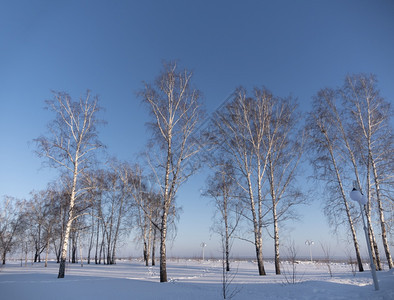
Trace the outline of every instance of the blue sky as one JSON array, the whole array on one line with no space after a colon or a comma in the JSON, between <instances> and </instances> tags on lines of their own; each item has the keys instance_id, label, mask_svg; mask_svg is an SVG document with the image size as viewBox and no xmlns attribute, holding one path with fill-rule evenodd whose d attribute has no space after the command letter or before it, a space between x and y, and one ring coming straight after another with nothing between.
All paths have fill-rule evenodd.
<instances>
[{"instance_id":1,"label":"blue sky","mask_svg":"<svg viewBox=\"0 0 394 300\"><path fill-rule=\"evenodd\" d=\"M311 108L311 98L320 88L339 86L347 73L369 72L377 75L382 96L392 100L394 92L394 1L171 1L15 1L1 0L0 16L0 135L1 145L0 196L5 195L27 198L30 191L44 188L48 182L56 178L56 172L41 167L41 160L35 156L33 139L46 132L46 125L53 117L44 109L44 100L51 98L50 90L65 91L77 98L89 88L101 97L101 105L106 109L103 116L109 124L101 130L101 139L107 145L109 153L120 159L134 161L137 154L144 149L148 133L144 127L148 114L135 94L143 87L142 81L151 81L157 76L163 60L178 59L182 66L194 70L194 84L202 91L208 112L212 112L239 84L248 88L264 85L277 95L297 97L304 112ZM210 235L212 208L208 200L198 196L205 177L200 174L189 182L181 191L179 201L183 208L177 239L170 253L177 255L199 255L199 245L203 240L207 242L206 254L216 255L217 243ZM313 204L302 209L303 217L300 222L290 225L284 235L299 242L300 252L308 253L303 241L307 239L337 242L330 234L320 208L319 198ZM238 242L234 249L235 254L254 256L253 247ZM269 256L273 250L268 242L265 252Z\"/></svg>"}]
</instances>

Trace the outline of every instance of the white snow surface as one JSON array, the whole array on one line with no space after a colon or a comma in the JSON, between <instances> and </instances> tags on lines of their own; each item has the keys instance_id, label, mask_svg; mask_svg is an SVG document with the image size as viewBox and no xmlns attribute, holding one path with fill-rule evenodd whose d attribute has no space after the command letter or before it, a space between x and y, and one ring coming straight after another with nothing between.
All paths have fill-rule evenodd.
<instances>
[{"instance_id":1,"label":"white snow surface","mask_svg":"<svg viewBox=\"0 0 394 300\"><path fill-rule=\"evenodd\" d=\"M206 260L172 259L167 262L168 283L159 283L159 266L147 267L140 260L124 261L118 261L116 265L91 265L68 264L65 279L57 279L58 265L51 261L46 269L43 263L30 264L26 266L16 262L10 262L0 268L0 300L26 299L33 300L58 299L92 299L96 300L107 299L115 300L122 299L161 299L204 300L223 299L222 290L222 262L217 260ZM232 269L233 281L228 287L228 295L237 292L232 299L348 299L394 299L394 270L385 270L377 272L380 286L380 291L375 291L370 271L358 272L354 275L350 266L344 263L331 263L333 276L331 277L325 264L308 262L300 262L296 264L295 284L289 284L293 274L290 264L286 263L281 264L284 275L275 275L273 262L265 262L266 276L258 276L257 265L254 261L232 261Z\"/></svg>"}]
</instances>

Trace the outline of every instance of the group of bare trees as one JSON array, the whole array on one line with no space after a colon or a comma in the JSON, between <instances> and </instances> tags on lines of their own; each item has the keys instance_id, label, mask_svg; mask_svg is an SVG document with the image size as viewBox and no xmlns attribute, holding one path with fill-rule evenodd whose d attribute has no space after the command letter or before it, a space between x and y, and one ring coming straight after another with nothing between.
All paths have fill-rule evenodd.
<instances>
[{"instance_id":1,"label":"group of bare trees","mask_svg":"<svg viewBox=\"0 0 394 300\"><path fill-rule=\"evenodd\" d=\"M296 181L300 172L300 161L305 148L314 171L314 178L325 182L326 188L324 192L327 196L325 200L324 211L335 231L340 225L345 225L354 246L354 252L358 263L359 271L363 271L361 255L357 235L360 213L366 213L369 226L369 238L371 242L374 260L378 269L382 269L374 224L378 224L380 232L379 239L383 247L389 269L393 267L387 232L391 230L393 203L393 137L390 122L392 112L389 102L380 97L375 76L360 74L346 77L344 85L337 89L321 89L314 98L312 110L307 114L305 126L300 124L301 118L295 101L290 98L282 99L274 96L265 88L255 89L250 96L244 88L238 88L228 103L213 115L210 128L206 132L211 149L208 160L215 173L208 181L205 194L215 199L220 224L219 232L224 242L223 250L228 258L229 240L236 238L246 240L244 232L241 237L234 235L235 228L241 223L244 227L249 220L250 227L246 227L253 235L259 274L265 275L263 260L263 228L274 240L275 264L276 274L280 274L280 254L279 224L287 219L295 217L293 206L306 202L307 198ZM348 202L348 196L353 179L364 188L368 201L364 212L358 212L353 203Z\"/></svg>"},{"instance_id":2,"label":"group of bare trees","mask_svg":"<svg viewBox=\"0 0 394 300\"><path fill-rule=\"evenodd\" d=\"M18 244L18 238L19 234L23 228L23 224L21 215L19 213L22 206L23 208L23 203L12 197L6 196L0 204L0 252L1 256L2 264L6 264L6 257L9 252Z\"/></svg>"},{"instance_id":3,"label":"group of bare trees","mask_svg":"<svg viewBox=\"0 0 394 300\"><path fill-rule=\"evenodd\" d=\"M382 269L378 245L378 240L375 232L377 223L380 230L380 240L383 247L389 268L393 267L387 234L387 228L386 218L392 219L393 201L393 136L390 121L392 111L389 103L379 95L376 78L372 75L361 74L347 76L342 87L336 89L326 88L319 91L314 98L313 107L307 119L307 127L309 134L309 145L311 161L315 171L315 178L324 181L327 198L325 204L324 211L334 229L343 226L348 229L349 235L355 250L359 271L363 271L360 251L356 231L360 213L349 199L349 188L354 179L361 188L363 192L367 197L368 201L364 208L369 226L369 235L374 261L378 271Z\"/></svg>"},{"instance_id":4,"label":"group of bare trees","mask_svg":"<svg viewBox=\"0 0 394 300\"><path fill-rule=\"evenodd\" d=\"M254 89L250 96L244 88L237 88L230 102L214 114L211 125L207 132L208 139L213 150L209 160L216 165L218 172L208 184L208 194L216 199L217 204L219 198L221 218L224 222L225 250L228 257L228 240L238 224L241 216L247 232L238 238L249 241L254 244L259 274L266 275L263 260L263 232L266 228L274 239L276 273L280 275L279 232L279 223L295 216L292 207L305 201L303 195L296 185L295 181L304 143L304 135L299 128L299 118L296 102L291 98L282 99L271 94L266 88ZM234 222L228 226L228 219L232 213ZM252 233L252 238L248 237L248 232Z\"/></svg>"},{"instance_id":5,"label":"group of bare trees","mask_svg":"<svg viewBox=\"0 0 394 300\"><path fill-rule=\"evenodd\" d=\"M32 254L32 260L35 262L41 262L43 253L45 250L45 265L47 265L49 249L53 249L59 262L63 233L65 209L66 202L70 199L67 195L57 191L51 186L45 190L37 192L33 191L29 200L21 200L7 196L3 197L3 206L0 211L1 215L0 223L1 225L1 235L0 235L3 263L4 265L6 261L6 254L12 252L19 252L25 259L27 263L28 254Z\"/></svg>"},{"instance_id":6,"label":"group of bare trees","mask_svg":"<svg viewBox=\"0 0 394 300\"><path fill-rule=\"evenodd\" d=\"M381 269L378 242L381 241L389 267L393 267L387 231L391 229L393 205L393 138L390 123L392 112L389 103L379 96L374 76L360 75L348 76L342 88L320 90L314 98L313 107L308 114L305 127L296 101L291 97L279 98L265 88L255 88L251 93L241 87L235 90L231 98L207 119L200 100L200 92L192 86L192 73L187 70L180 70L176 63L167 63L153 84L146 83L139 95L152 116L148 125L152 133L145 156L144 165L108 159L101 163L98 155L104 147L98 138L98 126L104 122L98 118L100 109L98 101L89 91L76 102L68 94L55 92L53 100L47 102L49 108L54 114L54 119L49 125L49 133L36 139L37 152L51 166L60 169L60 178L45 190L32 192L29 200L19 201L10 197L5 197L0 208L0 247L3 263L12 249L19 248L26 261L29 252L38 263L44 252L47 263L49 251L53 250L60 264L58 278L64 278L68 251L73 263L77 261L77 249L86 249L88 262L114 264L117 250L131 232L135 232L135 241L141 245L146 265L155 264L156 244L160 246L160 282L167 282L166 257L166 242L171 232L175 232L180 209L176 204L177 193L181 185L205 163L211 171L203 194L214 199L217 219L212 229L221 235L226 272L230 270L230 252L234 237L254 244L259 275L264 275L263 246L267 237L273 238L276 274L280 274L280 227L286 220L297 217L294 207L306 202L308 198L297 180L300 175L302 157L307 144L309 157L315 172L313 177L326 183L325 192L328 196L324 210L334 228L345 225L351 238L360 271L364 271L357 237L359 213L348 199L349 183L355 179L365 190L368 200L365 210L370 228L369 235L377 267ZM374 224L379 224L380 236L376 237Z\"/></svg>"},{"instance_id":7,"label":"group of bare trees","mask_svg":"<svg viewBox=\"0 0 394 300\"><path fill-rule=\"evenodd\" d=\"M89 193L91 204L88 215L84 216L86 229L81 232L85 232L87 243L87 260L89 264L93 254L95 263L101 263L102 259L104 264L114 264L116 261L116 251L123 236L128 236L132 227L132 222L131 218L134 205L130 192L134 178L134 173L131 167L128 163L120 163L113 159L109 164L109 168L98 170L94 173L88 174L88 184L92 191Z\"/></svg>"},{"instance_id":8,"label":"group of bare trees","mask_svg":"<svg viewBox=\"0 0 394 300\"><path fill-rule=\"evenodd\" d=\"M71 263L76 263L81 257L82 247L86 256L87 263L106 264L116 264L117 250L134 230L138 237L140 231L149 232L149 236L144 235L144 253L152 250L152 261L154 265L154 253L157 242L157 231L153 226L149 218L157 220L159 213L158 194L147 188L147 180L141 173L141 169L126 162L118 162L113 158L106 168L87 172L82 175L77 189L86 191L78 197L74 207L74 213L79 216L73 220L68 238L69 239L68 254ZM69 214L69 205L71 192L70 177L63 176L55 182L51 184L44 190L31 192L29 199L24 201L9 197L5 197L0 208L1 216L0 220L1 228L0 242L2 258L5 264L7 252L20 253L21 259L41 262L45 254L45 267L50 253L55 255L60 264ZM145 219L143 223L139 222L141 218ZM145 211L141 210L142 204ZM137 195L142 196L138 200Z\"/></svg>"},{"instance_id":9,"label":"group of bare trees","mask_svg":"<svg viewBox=\"0 0 394 300\"><path fill-rule=\"evenodd\" d=\"M121 162L111 159L100 168L96 154L98 149L104 147L98 140L97 127L102 121L97 118L99 110L98 97L92 97L88 90L87 95L74 102L69 95L64 93L54 93L54 99L47 102L49 109L53 111L55 118L49 125L49 133L36 139L38 154L44 157L49 165L60 169L60 178L45 190L32 192L30 199L21 201L10 197L5 197L1 209L0 225L1 229L0 239L3 263L5 263L7 253L19 251L24 254L26 262L29 253L34 253L34 262L40 262L44 251L47 265L49 251L53 250L60 264L58 278L64 278L66 260L68 252L72 262L76 262L78 254L77 249L87 248L87 259L89 264L93 254L95 263L115 264L117 246L124 241L122 237L129 235L133 226L135 209L139 202L135 198L136 182L143 180L137 168L125 162ZM151 213L158 214L153 200L150 209ZM146 195L154 195L154 191L138 190Z\"/></svg>"}]
</instances>

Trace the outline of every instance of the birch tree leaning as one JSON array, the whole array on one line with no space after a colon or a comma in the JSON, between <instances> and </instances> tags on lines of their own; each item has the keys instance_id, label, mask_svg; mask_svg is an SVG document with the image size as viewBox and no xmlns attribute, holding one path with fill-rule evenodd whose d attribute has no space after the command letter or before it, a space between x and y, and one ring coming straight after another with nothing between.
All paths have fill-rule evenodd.
<instances>
[{"instance_id":1,"label":"birch tree leaning","mask_svg":"<svg viewBox=\"0 0 394 300\"><path fill-rule=\"evenodd\" d=\"M357 148L357 152L361 157L367 168L367 189L366 193L368 198L367 211L368 219L371 219L371 201L375 201L377 205L377 211L379 218L381 230L381 237L388 265L390 269L394 267L393 260L390 251L385 218L384 195L382 187L390 183L393 173L392 167L387 168L394 152L393 147L393 136L390 121L392 114L390 103L380 96L377 86L377 81L374 75L360 74L346 76L342 94L346 106L350 112L350 117L353 122L353 141ZM375 195L372 195L373 188ZM372 230L369 234L373 235Z\"/></svg>"},{"instance_id":2,"label":"birch tree leaning","mask_svg":"<svg viewBox=\"0 0 394 300\"><path fill-rule=\"evenodd\" d=\"M314 177L325 182L330 200L325 202L324 209L325 214L328 218L330 225L336 229L339 225L345 225L351 234L358 266L360 273L364 270L361 257L359 244L356 233L355 219L356 217L353 205L349 202L345 188L346 184L345 180L347 171L353 168L357 178L359 177L354 158L353 152L350 148L347 135L342 124L342 118L335 97L336 93L334 90L326 88L319 91L314 98L313 109L309 114L307 118L307 128L309 135L309 151L311 163L315 172Z\"/></svg>"},{"instance_id":3,"label":"birch tree leaning","mask_svg":"<svg viewBox=\"0 0 394 300\"><path fill-rule=\"evenodd\" d=\"M38 146L37 154L41 157L45 157L50 166L61 169L64 172L68 173L71 179L71 187L69 195L70 199L69 204L67 222L64 231L64 237L62 247L58 278L64 278L65 274L65 267L69 237L73 221L81 215L74 209L78 200L85 191L78 187L79 179L81 175L89 166L92 161L95 150L103 147L102 143L98 140L97 127L102 121L96 118L100 108L98 105L98 97L91 95L90 91L87 91L86 96L74 102L69 95L63 92L54 92L54 99L46 102L48 107L55 115L54 121L50 122L48 127L50 132L47 136L42 136L34 140Z\"/></svg>"},{"instance_id":4,"label":"birch tree leaning","mask_svg":"<svg viewBox=\"0 0 394 300\"><path fill-rule=\"evenodd\" d=\"M191 86L192 73L186 70L179 71L176 63L164 64L163 71L153 85L145 84L145 88L140 94L142 99L147 105L152 116L152 122L148 124L152 130L153 134L152 143L150 149L150 163L160 189L161 197L161 215L159 228L160 234L160 282L167 282L166 259L167 220L169 213L174 207L174 201L179 186L183 183L194 173L198 166L198 162L195 158L201 147L201 143L195 138L196 129L203 112L200 103L200 92Z\"/></svg>"}]
</instances>

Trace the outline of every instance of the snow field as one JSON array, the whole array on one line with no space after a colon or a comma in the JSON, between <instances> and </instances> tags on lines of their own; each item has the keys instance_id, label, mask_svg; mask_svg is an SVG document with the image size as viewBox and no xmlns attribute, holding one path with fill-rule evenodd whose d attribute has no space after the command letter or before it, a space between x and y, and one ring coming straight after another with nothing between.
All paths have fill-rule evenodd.
<instances>
[{"instance_id":1,"label":"snow field","mask_svg":"<svg viewBox=\"0 0 394 300\"><path fill-rule=\"evenodd\" d=\"M93 299L97 300L106 299L116 300L121 299L171 299L188 300L201 299L205 300L222 299L222 262L217 260L209 260L203 261L183 259L167 261L168 283L159 283L159 266L145 267L142 261L120 261L115 265L92 265L68 264L65 279L57 279L58 265L51 261L46 269L44 263L30 264L21 267L18 262L11 262L2 267L0 271L0 300L29 299L34 300L57 299ZM229 294L233 291L238 292L233 299L388 299L394 299L394 274L393 270L377 272L380 285L380 291L374 290L370 271L358 272L354 276L349 265L342 263L331 263L333 278L329 273L326 265L322 263L300 262L296 265L295 280L296 284L287 283L293 278L292 265L286 262L282 263L282 270L286 275L275 275L273 262L267 261L264 265L268 276L258 276L256 263L252 261L233 261L231 274L235 276L228 288Z\"/></svg>"}]
</instances>

